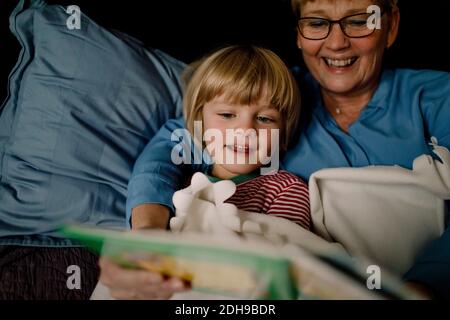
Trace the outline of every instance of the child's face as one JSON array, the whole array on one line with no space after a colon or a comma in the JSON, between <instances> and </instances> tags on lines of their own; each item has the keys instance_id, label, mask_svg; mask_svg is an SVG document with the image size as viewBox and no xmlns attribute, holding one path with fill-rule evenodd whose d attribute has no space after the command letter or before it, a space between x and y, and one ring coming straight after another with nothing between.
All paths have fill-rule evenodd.
<instances>
[{"instance_id":1,"label":"child's face","mask_svg":"<svg viewBox=\"0 0 450 320\"><path fill-rule=\"evenodd\" d=\"M249 105L234 105L226 101L223 96L218 96L211 101L205 104L203 108L203 117L204 139L207 149L215 162L213 169L213 175L223 179L227 179L242 174L247 174L257 169L262 166L262 159L270 157L272 150L278 152L278 148L275 147L274 143L279 143L278 136L272 129L280 129L281 121L281 116L278 110L272 107L266 99L261 99L256 103Z\"/></svg>"}]
</instances>

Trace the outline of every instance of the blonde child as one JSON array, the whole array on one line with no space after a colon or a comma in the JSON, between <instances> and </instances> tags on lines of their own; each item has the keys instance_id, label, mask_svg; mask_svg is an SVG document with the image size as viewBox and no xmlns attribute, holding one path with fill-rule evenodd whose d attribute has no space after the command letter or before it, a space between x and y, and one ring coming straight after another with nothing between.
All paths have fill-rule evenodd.
<instances>
[{"instance_id":1,"label":"blonde child","mask_svg":"<svg viewBox=\"0 0 450 320\"><path fill-rule=\"evenodd\" d=\"M300 109L298 86L288 69L278 56L269 50L252 46L231 46L219 50L202 60L191 72L184 99L184 111L186 126L192 136L197 138L195 142L198 147L206 149L214 162L208 176L213 182L223 179L229 179L235 182L237 186L235 194L227 202L235 205L242 210L272 215L288 219L307 229L310 229L310 218L309 201L307 185L297 176L282 170L273 171L268 174L260 174L266 160L278 161L279 157L278 152L285 152L298 121ZM197 139L199 128L201 132L202 142Z\"/></svg>"}]
</instances>

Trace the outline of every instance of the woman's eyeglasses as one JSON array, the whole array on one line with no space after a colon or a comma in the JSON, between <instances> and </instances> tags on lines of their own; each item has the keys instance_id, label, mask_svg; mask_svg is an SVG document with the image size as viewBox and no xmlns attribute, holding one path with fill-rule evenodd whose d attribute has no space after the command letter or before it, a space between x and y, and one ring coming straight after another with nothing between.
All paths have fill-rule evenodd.
<instances>
[{"instance_id":1,"label":"woman's eyeglasses","mask_svg":"<svg viewBox=\"0 0 450 320\"><path fill-rule=\"evenodd\" d=\"M360 38L368 36L375 32L375 27L369 26L368 20L374 13L362 13L360 14L356 14L344 17L338 20L331 20L323 18L311 17L306 17L298 19L298 29L303 37L310 40L322 40L328 37L331 31L331 26L335 24L339 24L342 31L348 38ZM384 12L379 17L383 16Z\"/></svg>"}]
</instances>

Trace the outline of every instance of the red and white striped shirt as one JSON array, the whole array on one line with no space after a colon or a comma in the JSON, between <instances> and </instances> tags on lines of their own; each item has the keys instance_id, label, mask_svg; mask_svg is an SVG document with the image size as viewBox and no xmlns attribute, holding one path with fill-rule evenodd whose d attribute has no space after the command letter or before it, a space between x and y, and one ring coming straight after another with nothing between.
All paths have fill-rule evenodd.
<instances>
[{"instance_id":1,"label":"red and white striped shirt","mask_svg":"<svg viewBox=\"0 0 450 320\"><path fill-rule=\"evenodd\" d=\"M272 215L288 219L309 230L311 223L308 187L306 183L296 176L286 171L281 170L275 174L269 175L262 175L250 180L237 184L237 189L234 195L225 202L235 204L241 210Z\"/></svg>"}]
</instances>

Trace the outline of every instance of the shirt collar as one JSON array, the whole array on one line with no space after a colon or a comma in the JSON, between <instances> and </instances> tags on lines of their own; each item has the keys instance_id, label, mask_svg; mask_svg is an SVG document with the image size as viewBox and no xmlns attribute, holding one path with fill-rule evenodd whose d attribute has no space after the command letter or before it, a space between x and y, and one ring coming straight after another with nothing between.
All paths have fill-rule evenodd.
<instances>
[{"instance_id":1,"label":"shirt collar","mask_svg":"<svg viewBox=\"0 0 450 320\"><path fill-rule=\"evenodd\" d=\"M381 75L379 84L370 102L369 102L368 106L381 108L384 109L388 107L387 101L392 89L393 83L393 74L392 70L383 70Z\"/></svg>"},{"instance_id":2,"label":"shirt collar","mask_svg":"<svg viewBox=\"0 0 450 320\"><path fill-rule=\"evenodd\" d=\"M383 70L380 79L379 84L372 98L369 102L366 108L379 108L384 109L388 107L387 100L391 92L393 83L392 85L393 74L392 70ZM320 116L324 116L324 112L326 113L321 94L320 86L310 73L306 77L306 81L309 85L308 89L312 91L311 94L312 100L309 102L312 103L313 109L315 114Z\"/></svg>"},{"instance_id":3,"label":"shirt collar","mask_svg":"<svg viewBox=\"0 0 450 320\"><path fill-rule=\"evenodd\" d=\"M226 179L232 181L237 185L248 181L260 176L259 171L260 173L260 169L256 169L256 170L250 173L236 176L230 179ZM209 174L207 176L209 180L213 183L223 180L225 180L213 176Z\"/></svg>"}]
</instances>

